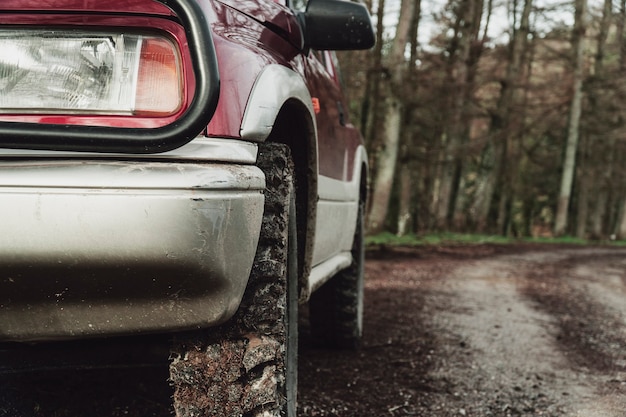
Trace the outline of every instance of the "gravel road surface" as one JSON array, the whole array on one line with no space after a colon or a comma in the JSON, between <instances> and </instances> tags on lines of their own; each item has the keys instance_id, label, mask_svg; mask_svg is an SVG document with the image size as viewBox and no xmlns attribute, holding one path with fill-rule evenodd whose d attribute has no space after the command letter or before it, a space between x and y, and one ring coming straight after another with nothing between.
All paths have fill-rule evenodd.
<instances>
[{"instance_id":1,"label":"gravel road surface","mask_svg":"<svg viewBox=\"0 0 626 417\"><path fill-rule=\"evenodd\" d=\"M360 351L329 351L316 348L303 321L301 331L299 416L375 416L521 416L626 417L626 248L523 245L504 246L480 245L370 251L366 270L365 339ZM171 416L169 399L172 394L167 381L167 362L161 367L142 369L99 370L0 375L0 417Z\"/></svg>"},{"instance_id":2,"label":"gravel road surface","mask_svg":"<svg viewBox=\"0 0 626 417\"><path fill-rule=\"evenodd\" d=\"M347 353L336 354L304 348L301 374L314 377L303 377L300 405L305 416L541 416L626 417L626 249L537 246L475 246L430 248L373 253L367 265L366 340L362 350L354 357Z\"/></svg>"}]
</instances>

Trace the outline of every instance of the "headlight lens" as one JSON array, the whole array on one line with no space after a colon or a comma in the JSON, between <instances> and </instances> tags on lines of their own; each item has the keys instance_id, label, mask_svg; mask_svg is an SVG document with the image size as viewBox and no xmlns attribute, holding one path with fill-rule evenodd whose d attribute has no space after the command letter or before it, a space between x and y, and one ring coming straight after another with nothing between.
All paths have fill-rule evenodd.
<instances>
[{"instance_id":1,"label":"headlight lens","mask_svg":"<svg viewBox=\"0 0 626 417\"><path fill-rule=\"evenodd\" d=\"M183 98L183 87L180 55L174 43L165 37L132 34L31 30L0 31L0 113L36 114L49 113L123 115L171 115L181 108Z\"/></svg>"}]
</instances>

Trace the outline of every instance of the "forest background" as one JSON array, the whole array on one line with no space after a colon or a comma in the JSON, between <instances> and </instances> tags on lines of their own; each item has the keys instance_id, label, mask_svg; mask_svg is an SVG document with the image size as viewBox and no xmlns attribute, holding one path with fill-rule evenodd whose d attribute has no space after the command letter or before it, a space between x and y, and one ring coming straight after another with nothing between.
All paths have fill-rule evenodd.
<instances>
[{"instance_id":1,"label":"forest background","mask_svg":"<svg viewBox=\"0 0 626 417\"><path fill-rule=\"evenodd\" d=\"M626 168L622 162L626 153L626 0L599 0L588 4L586 0L440 0L366 0L377 27L378 42L374 50L338 53L344 72L352 122L364 132L370 159L370 190L366 222L369 235L387 231L400 235L447 231L503 235L515 237L568 235L594 239L626 239Z\"/></svg>"}]
</instances>

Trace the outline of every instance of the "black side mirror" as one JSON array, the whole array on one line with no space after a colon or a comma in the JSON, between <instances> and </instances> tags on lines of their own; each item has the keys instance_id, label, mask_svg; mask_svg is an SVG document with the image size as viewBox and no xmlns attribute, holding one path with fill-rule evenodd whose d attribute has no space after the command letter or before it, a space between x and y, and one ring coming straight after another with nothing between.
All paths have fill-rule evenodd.
<instances>
[{"instance_id":1,"label":"black side mirror","mask_svg":"<svg viewBox=\"0 0 626 417\"><path fill-rule=\"evenodd\" d=\"M368 49L375 45L375 37L370 15L366 8L363 4L344 0L309 0L306 11L300 16L303 23L305 46L317 50L347 50Z\"/></svg>"}]
</instances>

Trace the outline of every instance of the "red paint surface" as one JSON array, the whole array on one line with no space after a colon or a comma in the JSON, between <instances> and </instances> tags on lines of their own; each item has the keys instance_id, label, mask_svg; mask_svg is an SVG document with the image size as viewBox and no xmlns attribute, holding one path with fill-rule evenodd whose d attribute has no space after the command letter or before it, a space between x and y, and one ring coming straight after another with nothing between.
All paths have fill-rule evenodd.
<instances>
[{"instance_id":1,"label":"red paint surface","mask_svg":"<svg viewBox=\"0 0 626 417\"><path fill-rule=\"evenodd\" d=\"M221 81L220 96L216 112L207 129L207 135L239 138L242 119L254 83L262 69L269 64L280 64L297 71L305 79L312 97L319 99L319 113L315 115L318 127L319 167L320 174L344 181L351 180L356 149L361 143L360 135L348 121L347 106L342 95L334 64L329 53L313 53L303 56L301 50L303 36L296 17L284 4L284 0L198 0L212 30ZM155 0L1 0L0 25L16 25L92 29L96 30L122 28L134 31L161 31L175 40L181 50L183 62L185 98L182 108L177 114L167 117L49 115L0 115L0 121L25 121L35 123L73 124L124 127L154 128L172 123L184 113L192 99L195 83L191 62L187 49L184 29L171 18L172 11ZM40 13L48 9L50 14Z\"/></svg>"},{"instance_id":2,"label":"red paint surface","mask_svg":"<svg viewBox=\"0 0 626 417\"><path fill-rule=\"evenodd\" d=\"M158 15L173 15L170 9L158 2L150 0L109 0L105 1L99 0L2 0L1 6L3 10L13 10L36 11L46 10L57 11L76 11L81 12L85 11L96 12L111 12L146 13Z\"/></svg>"}]
</instances>

